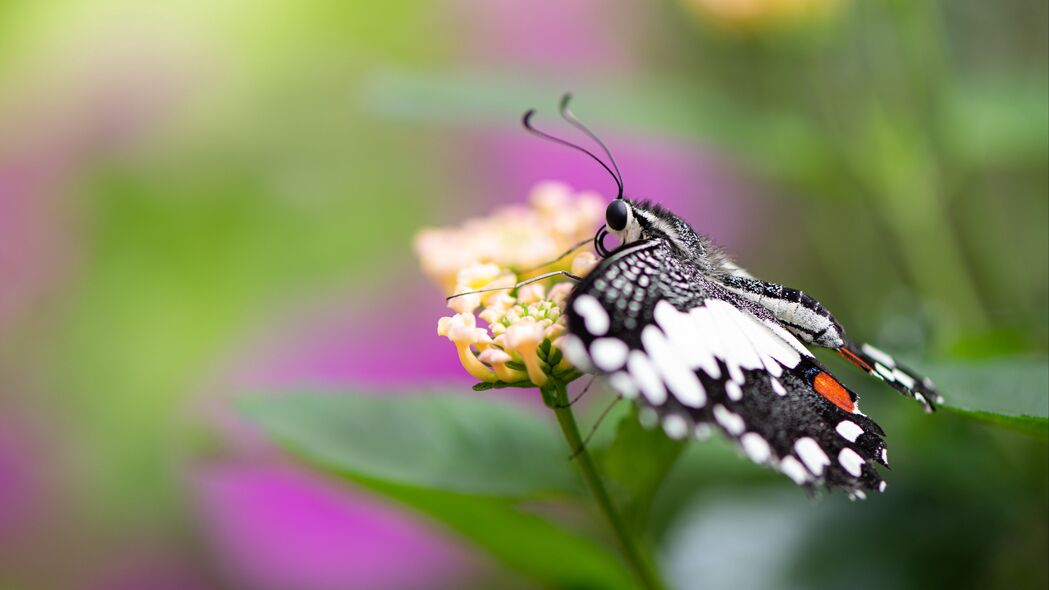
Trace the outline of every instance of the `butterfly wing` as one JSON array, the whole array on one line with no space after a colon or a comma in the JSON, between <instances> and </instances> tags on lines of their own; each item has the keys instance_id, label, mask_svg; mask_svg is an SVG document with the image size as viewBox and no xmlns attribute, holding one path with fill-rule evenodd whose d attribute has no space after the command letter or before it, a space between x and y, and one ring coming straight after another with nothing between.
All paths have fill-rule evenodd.
<instances>
[{"instance_id":1,"label":"butterfly wing","mask_svg":"<svg viewBox=\"0 0 1049 590\"><path fill-rule=\"evenodd\" d=\"M624 246L605 259L574 290L567 304L569 333L563 346L570 361L582 369L608 376L612 388L642 405L642 415L659 422L668 435L679 439L715 428L736 441L751 460L772 466L803 486L841 488L862 498L864 489L883 489L884 484L872 464L887 462L882 430L858 410L855 395L840 384L768 311L742 299L705 277L690 261L678 255L663 239L653 239Z\"/></svg>"},{"instance_id":2,"label":"butterfly wing","mask_svg":"<svg viewBox=\"0 0 1049 590\"><path fill-rule=\"evenodd\" d=\"M944 398L938 393L934 384L930 379L897 362L893 357L869 344L858 344L845 338L844 344L836 351L845 359L876 378L885 382L904 395L921 402L927 414L933 412L937 404L944 404Z\"/></svg>"}]
</instances>

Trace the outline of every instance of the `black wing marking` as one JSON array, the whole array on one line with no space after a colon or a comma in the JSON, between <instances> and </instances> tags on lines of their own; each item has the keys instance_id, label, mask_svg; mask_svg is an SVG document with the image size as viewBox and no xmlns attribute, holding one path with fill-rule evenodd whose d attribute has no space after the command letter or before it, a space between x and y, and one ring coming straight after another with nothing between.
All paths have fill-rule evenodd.
<instances>
[{"instance_id":1,"label":"black wing marking","mask_svg":"<svg viewBox=\"0 0 1049 590\"><path fill-rule=\"evenodd\" d=\"M944 400L931 380L896 362L893 357L869 344L858 345L846 338L844 345L836 350L841 356L869 374L887 383L904 395L920 402L927 413L934 412L936 404L942 404Z\"/></svg>"},{"instance_id":2,"label":"black wing marking","mask_svg":"<svg viewBox=\"0 0 1049 590\"><path fill-rule=\"evenodd\" d=\"M841 325L820 302L801 291L748 276L730 274L718 279L726 288L746 300L768 309L784 327L807 343L832 349L853 364L877 378L886 382L903 394L920 402L927 413L934 411L935 405L944 401L930 380L897 363L892 357L868 344L858 345L848 340Z\"/></svg>"},{"instance_id":3,"label":"black wing marking","mask_svg":"<svg viewBox=\"0 0 1049 590\"><path fill-rule=\"evenodd\" d=\"M844 488L851 496L863 497L865 489L883 489L884 485L872 464L886 462L882 430L858 410L854 394L843 388L765 308L746 302L707 278L686 260L680 259L665 241L658 239L627 245L608 257L577 286L567 304L569 331L564 347L569 359L580 368L609 376L610 384L624 396L636 399L650 419L657 421L670 436L700 435L714 427L736 441L751 460L771 465L803 486Z\"/></svg>"},{"instance_id":4,"label":"black wing marking","mask_svg":"<svg viewBox=\"0 0 1049 590\"><path fill-rule=\"evenodd\" d=\"M816 300L799 290L747 276L727 275L720 278L719 282L729 290L744 299L768 309L789 331L807 343L829 348L836 348L842 345L844 331L833 315Z\"/></svg>"}]
</instances>

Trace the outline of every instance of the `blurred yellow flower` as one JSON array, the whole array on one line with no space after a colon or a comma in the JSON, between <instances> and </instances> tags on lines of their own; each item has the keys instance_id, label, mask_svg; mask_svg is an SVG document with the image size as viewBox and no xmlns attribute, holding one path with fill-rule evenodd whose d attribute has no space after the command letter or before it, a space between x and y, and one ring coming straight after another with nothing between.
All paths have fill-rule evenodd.
<instances>
[{"instance_id":1,"label":"blurred yellow flower","mask_svg":"<svg viewBox=\"0 0 1049 590\"><path fill-rule=\"evenodd\" d=\"M476 327L474 314L470 313L460 313L453 316L441 318L438 323L438 335L445 336L455 344L460 360L467 371L476 378L482 381L489 382L496 380L494 374L478 360L471 347L475 345L482 349L492 341L486 330Z\"/></svg>"},{"instance_id":2,"label":"blurred yellow flower","mask_svg":"<svg viewBox=\"0 0 1049 590\"><path fill-rule=\"evenodd\" d=\"M592 236L600 222L605 204L599 196L589 193L574 194L566 185L549 182L538 185L531 193L529 207L513 206L498 210L488 217L471 219L457 227L424 229L415 239L416 252L426 273L450 295L466 293L450 299L448 305L456 314L438 320L438 334L452 340L465 370L484 383L526 387L546 385L552 377L566 383L578 377L580 373L566 361L557 344L567 327L564 308L574 283L555 276L549 289L539 281L512 290L518 280L554 270L567 270L584 277L599 261L591 251L582 251L554 260L570 248ZM483 289L497 289L483 293L472 292ZM479 328L477 318L488 326Z\"/></svg>"},{"instance_id":3,"label":"blurred yellow flower","mask_svg":"<svg viewBox=\"0 0 1049 590\"><path fill-rule=\"evenodd\" d=\"M488 217L468 219L457 227L425 228L414 239L414 248L425 273L449 294L455 293L460 271L478 265L495 265L502 269L520 272L548 263L575 244L593 235L602 221L605 202L599 194L588 192L574 193L568 185L555 182L543 182L534 188L529 196L530 206L506 206ZM569 269L563 261L546 269Z\"/></svg>"},{"instance_id":4,"label":"blurred yellow flower","mask_svg":"<svg viewBox=\"0 0 1049 590\"><path fill-rule=\"evenodd\" d=\"M790 25L817 22L824 20L838 13L845 0L682 0L684 6L700 20L730 30L742 32L756 32Z\"/></svg>"},{"instance_id":5,"label":"blurred yellow flower","mask_svg":"<svg viewBox=\"0 0 1049 590\"><path fill-rule=\"evenodd\" d=\"M540 364L538 353L539 346L545 338L544 327L531 317L525 317L511 324L507 329L504 335L504 342L503 346L517 354L525 364L528 376L532 383L539 386L545 385L547 381L547 376Z\"/></svg>"}]
</instances>

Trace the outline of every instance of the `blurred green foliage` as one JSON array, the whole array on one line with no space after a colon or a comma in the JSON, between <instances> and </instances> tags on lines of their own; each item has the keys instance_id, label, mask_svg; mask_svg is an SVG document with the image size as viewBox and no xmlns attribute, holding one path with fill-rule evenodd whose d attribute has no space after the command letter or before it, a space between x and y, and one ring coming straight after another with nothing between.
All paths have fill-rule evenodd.
<instances>
[{"instance_id":1,"label":"blurred green foliage","mask_svg":"<svg viewBox=\"0 0 1049 590\"><path fill-rule=\"evenodd\" d=\"M1040 562L1046 528L1046 437L1045 384L1049 366L1043 362L1020 368L993 364L935 369L978 407L983 388L1006 371L1014 378L997 403L1004 412L963 410L940 418L914 416L915 407L892 410L875 382L859 386L874 402L874 414L895 426L890 435L902 458L891 463L906 477L889 477L892 492L859 504L843 504L837 495L808 508L801 546L777 548L794 566L777 584L799 588L882 587L1038 587L1047 578ZM564 485L569 461L551 445L557 434L522 408L482 397L443 393L395 397L345 393L252 398L242 405L265 432L319 469L341 476L443 522L521 573L559 587L611 588L616 575L614 543L580 516L565 519L565 510L581 510L589 498L581 487ZM641 429L635 411L624 404L609 420L618 423L588 445L624 517L643 539L664 547L689 505L713 497L712 512L727 509L715 500L727 490L775 489L786 485L781 476L747 461L723 439L688 445L667 439L661 430ZM564 544L581 530L603 540L603 548L577 540ZM517 518L537 525L536 517L548 519L548 525L517 532ZM507 552L505 532L523 536L516 550ZM460 515L437 498L455 499L471 517ZM878 568L868 579L856 580L857 568ZM685 587L704 587L703 578L674 582ZM708 546L689 546L687 552L718 551ZM800 505L771 516L782 519ZM491 506L495 495L504 497L498 508ZM753 532L742 530L735 534L747 540ZM749 510L768 512L768 506L755 505ZM1017 553L1015 533L1024 538Z\"/></svg>"},{"instance_id":2,"label":"blurred green foliage","mask_svg":"<svg viewBox=\"0 0 1049 590\"><path fill-rule=\"evenodd\" d=\"M809 511L808 543L794 553L794 577L809 587L836 587L865 580L901 587L1046 587L1046 453L1043 421L1015 419L1045 409L1045 356L1049 351L1049 150L1047 5L1029 2L851 2L824 24L789 31L729 33L690 18L675 1L621 9L627 17L607 20L637 64L615 74L485 61L477 45L461 45L463 6L450 18L443 3L181 2L143 8L129 2L99 0L79 3L6 2L0 10L0 157L50 135L54 120L78 129L107 114L80 108L98 101L132 109L140 87L169 88L173 99L126 152L105 143L72 154L79 160L61 171L57 222L41 231L68 233L76 240L58 287L28 305L0 342L0 384L41 417L46 436L65 449L41 470L63 472L59 531L30 540L25 554L55 554L49 539L117 552L143 532L199 542L188 516L181 471L196 431L194 405L274 319L334 293L374 289L390 268L409 270L407 245L415 228L438 220L447 201L485 201L469 193L472 173L453 143L472 134L508 129L524 108L548 103L567 87L585 97L587 120L617 133L703 145L774 189L770 210L786 219L763 238L769 250L746 265L755 273L816 292L855 333L922 359L962 408L1025 430L1017 433L946 411L928 419L882 390L863 389L865 408L890 431L895 453L892 493L860 506L832 499ZM545 584L572 588L625 578L620 565L588 537L519 511L515 502L379 481L362 470L353 481L429 513ZM716 443L688 446L656 496L648 527L653 539L665 539L690 501L718 508L718 494L781 488L784 483ZM674 456L658 438L626 446L626 433L604 459L613 477L639 447ZM16 558L4 558L0 585L32 586L31 573L6 573ZM130 71L137 85L117 76L126 56L144 60ZM630 491L645 501L652 485Z\"/></svg>"}]
</instances>

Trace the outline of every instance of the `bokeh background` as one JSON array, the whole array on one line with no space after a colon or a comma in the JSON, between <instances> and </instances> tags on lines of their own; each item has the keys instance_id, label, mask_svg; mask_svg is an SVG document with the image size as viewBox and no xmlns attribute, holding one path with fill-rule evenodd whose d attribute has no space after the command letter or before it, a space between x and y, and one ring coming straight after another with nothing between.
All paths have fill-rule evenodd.
<instances>
[{"instance_id":1,"label":"bokeh background","mask_svg":"<svg viewBox=\"0 0 1049 590\"><path fill-rule=\"evenodd\" d=\"M758 275L803 288L821 299L852 331L925 367L942 361L1002 368L986 384L1009 386L1017 359L1043 359L1049 350L1049 75L1046 2L771 0L337 2L324 0L141 3L118 0L38 2L0 2L0 586L7 588L223 588L270 589L534 587L532 583L431 522L354 487L311 472L273 448L237 415L232 400L254 392L315 386L410 391L435 383L467 384L447 342L435 337L441 294L423 279L411 254L411 236L423 225L448 224L524 198L534 182L553 178L612 196L612 183L591 161L528 136L517 125L522 110L539 107L538 125L556 129L556 100L565 89L576 92L575 112L600 131L618 155L629 194L654 198L682 213ZM1049 546L1046 440L942 412L929 418L885 388L859 386L866 408L889 432L894 455L890 494L856 505L836 497L817 502L716 445L693 445L657 500L654 525L667 578L682 588L1046 588Z\"/></svg>"}]
</instances>

